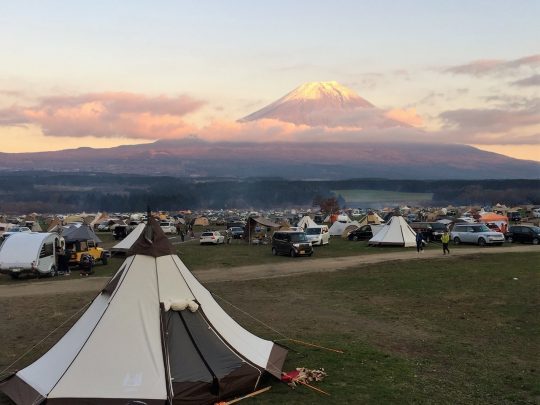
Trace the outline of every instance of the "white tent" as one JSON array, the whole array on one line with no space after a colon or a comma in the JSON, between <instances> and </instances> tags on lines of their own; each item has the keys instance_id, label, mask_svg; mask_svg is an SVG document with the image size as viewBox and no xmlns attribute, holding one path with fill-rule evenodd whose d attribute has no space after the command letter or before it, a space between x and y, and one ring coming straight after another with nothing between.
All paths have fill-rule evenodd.
<instances>
[{"instance_id":1,"label":"white tent","mask_svg":"<svg viewBox=\"0 0 540 405\"><path fill-rule=\"evenodd\" d=\"M391 245L397 246L412 247L416 246L416 233L409 225L401 215L394 215L387 224L383 225L379 231L369 240L368 244L372 246Z\"/></svg>"},{"instance_id":2,"label":"white tent","mask_svg":"<svg viewBox=\"0 0 540 405\"><path fill-rule=\"evenodd\" d=\"M334 222L330 228L329 227L329 232L331 236L341 236L347 227L354 225L357 227L360 227L360 224L356 221L351 221L348 217L344 216L349 220L345 222L338 221Z\"/></svg>"},{"instance_id":3,"label":"white tent","mask_svg":"<svg viewBox=\"0 0 540 405\"><path fill-rule=\"evenodd\" d=\"M261 339L241 327L216 302L211 293L200 284L175 253L174 249L155 220L151 217L147 226L128 252L128 256L118 271L71 329L51 349L35 362L0 382L0 389L18 404L37 404L46 402L52 404L171 404L175 403L210 404L255 391L259 386L262 376L267 373L280 378L287 351L273 342Z\"/></svg>"},{"instance_id":4,"label":"white tent","mask_svg":"<svg viewBox=\"0 0 540 405\"><path fill-rule=\"evenodd\" d=\"M313 227L318 225L313 220L310 216L305 215L307 216L302 217L298 223L297 226L302 228L305 229L309 227Z\"/></svg>"},{"instance_id":5,"label":"white tent","mask_svg":"<svg viewBox=\"0 0 540 405\"><path fill-rule=\"evenodd\" d=\"M110 249L113 252L127 252L138 239L143 231L145 227L145 223L141 223L122 240Z\"/></svg>"}]
</instances>

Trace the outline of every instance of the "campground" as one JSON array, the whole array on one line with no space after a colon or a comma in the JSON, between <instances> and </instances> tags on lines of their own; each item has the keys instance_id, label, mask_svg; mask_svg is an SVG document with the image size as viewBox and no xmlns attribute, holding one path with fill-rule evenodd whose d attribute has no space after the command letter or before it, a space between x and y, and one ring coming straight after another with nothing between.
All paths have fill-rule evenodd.
<instances>
[{"instance_id":1,"label":"campground","mask_svg":"<svg viewBox=\"0 0 540 405\"><path fill-rule=\"evenodd\" d=\"M291 349L285 369L290 370L296 367L323 368L328 372L327 380L314 385L330 393L330 398L304 387L292 390L284 384L274 383L270 392L242 402L248 404L407 403L502 403L537 403L540 394L538 358L531 354L540 352L538 310L540 249L536 246L517 245L481 248L465 246L452 249L452 255L444 257L436 245L420 255L412 249L392 249L366 248L358 243L344 241L335 250L360 249L357 253L343 253L333 258L328 247L320 248L313 258L272 257L267 246L203 246L190 242L176 246L181 258L218 298L218 302L241 324L261 337L276 340L293 338L345 351L339 354L280 340ZM72 318L15 366L20 369L53 345L76 319L76 313L105 285L106 277L117 269L123 259L117 258L102 268L96 267L96 278L58 277L52 280L21 280L0 285L1 324L0 370L4 368L50 332ZM10 404L6 397L0 396L0 404ZM238 257L239 248L248 258ZM269 330L261 322L274 328Z\"/></svg>"}]
</instances>

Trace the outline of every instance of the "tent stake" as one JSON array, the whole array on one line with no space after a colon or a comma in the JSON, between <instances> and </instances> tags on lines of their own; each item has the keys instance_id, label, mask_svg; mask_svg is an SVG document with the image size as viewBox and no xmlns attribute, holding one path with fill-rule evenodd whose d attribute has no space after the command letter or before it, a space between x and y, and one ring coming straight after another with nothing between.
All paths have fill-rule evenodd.
<instances>
[{"instance_id":1,"label":"tent stake","mask_svg":"<svg viewBox=\"0 0 540 405\"><path fill-rule=\"evenodd\" d=\"M265 392L271 389L271 385L267 387L263 388L246 395L232 400L227 402L228 401L224 401L216 403L215 405L230 405L238 402L244 399L250 398Z\"/></svg>"}]
</instances>

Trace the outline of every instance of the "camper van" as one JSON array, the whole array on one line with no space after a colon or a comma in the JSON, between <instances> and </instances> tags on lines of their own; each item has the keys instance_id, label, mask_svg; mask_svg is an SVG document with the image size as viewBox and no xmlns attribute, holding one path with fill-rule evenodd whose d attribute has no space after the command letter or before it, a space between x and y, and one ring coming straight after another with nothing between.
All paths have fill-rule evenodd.
<instances>
[{"instance_id":1,"label":"camper van","mask_svg":"<svg viewBox=\"0 0 540 405\"><path fill-rule=\"evenodd\" d=\"M316 226L311 226L306 228L305 231L308 241L310 241L313 246L318 245L320 246L328 244L330 236L328 226L326 225L318 225Z\"/></svg>"},{"instance_id":2,"label":"camper van","mask_svg":"<svg viewBox=\"0 0 540 405\"><path fill-rule=\"evenodd\" d=\"M63 238L55 233L20 232L10 235L0 247L0 273L9 275L13 278L17 278L22 274L34 274L38 276L55 276L57 271L57 257L56 252L59 247L63 246L64 242Z\"/></svg>"}]
</instances>

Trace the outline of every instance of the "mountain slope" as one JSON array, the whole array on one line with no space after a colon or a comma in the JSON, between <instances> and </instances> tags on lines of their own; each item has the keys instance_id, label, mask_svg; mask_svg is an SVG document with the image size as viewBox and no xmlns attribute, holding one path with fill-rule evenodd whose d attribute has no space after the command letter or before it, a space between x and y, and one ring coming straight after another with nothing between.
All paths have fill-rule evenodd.
<instances>
[{"instance_id":1,"label":"mountain slope","mask_svg":"<svg viewBox=\"0 0 540 405\"><path fill-rule=\"evenodd\" d=\"M125 146L103 149L83 148L53 152L0 154L0 170L96 171L113 173L162 174L177 176L202 177L206 176L265 177L278 176L290 179L334 179L372 177L403 179L485 179L540 178L540 163L516 159L462 145L349 143L266 143L210 142L194 139L171 141L160 141L150 144Z\"/></svg>"},{"instance_id":2,"label":"mountain slope","mask_svg":"<svg viewBox=\"0 0 540 405\"><path fill-rule=\"evenodd\" d=\"M354 127L368 129L376 129L401 126L405 127L409 125L391 119L385 116L384 111L377 108L372 104L358 95L352 90L334 81L328 82L315 82L303 84L286 95L265 107L239 120L241 122L246 122L264 119L275 119L300 125L336 127L341 126Z\"/></svg>"}]
</instances>

